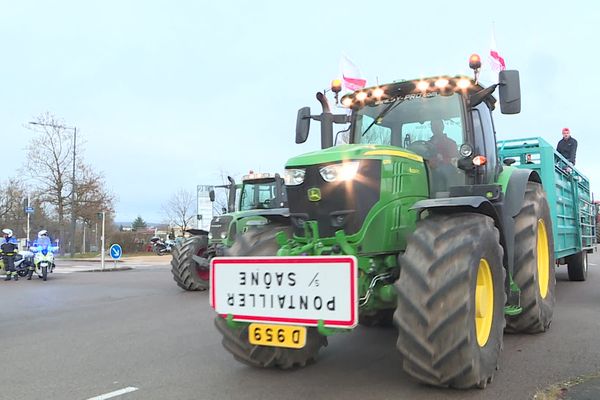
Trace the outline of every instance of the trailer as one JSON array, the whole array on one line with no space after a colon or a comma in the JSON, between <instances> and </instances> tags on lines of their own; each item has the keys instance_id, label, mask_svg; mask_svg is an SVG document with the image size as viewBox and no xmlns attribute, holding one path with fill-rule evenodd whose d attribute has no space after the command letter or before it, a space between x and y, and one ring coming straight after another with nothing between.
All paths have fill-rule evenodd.
<instances>
[{"instance_id":1,"label":"trailer","mask_svg":"<svg viewBox=\"0 0 600 400\"><path fill-rule=\"evenodd\" d=\"M591 197L589 179L584 175L542 138L533 137L522 139L506 140L498 142L499 155L505 165L511 165L518 168L528 169L536 171L540 177L549 202L553 228L555 258L557 265L567 264L569 279L573 281L583 281L587 280L588 266L587 255L595 250L596 222L596 208Z\"/></svg>"}]
</instances>

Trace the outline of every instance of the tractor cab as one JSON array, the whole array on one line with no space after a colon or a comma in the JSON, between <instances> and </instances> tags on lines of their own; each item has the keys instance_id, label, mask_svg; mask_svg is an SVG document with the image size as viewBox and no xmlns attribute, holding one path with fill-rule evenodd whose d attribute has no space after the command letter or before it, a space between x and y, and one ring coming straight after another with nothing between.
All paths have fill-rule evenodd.
<instances>
[{"instance_id":1,"label":"tractor cab","mask_svg":"<svg viewBox=\"0 0 600 400\"><path fill-rule=\"evenodd\" d=\"M239 211L245 211L263 209L268 209L283 208L287 207L287 198L283 180L278 174L262 173L257 173L252 172L243 176L240 194L239 207Z\"/></svg>"},{"instance_id":2,"label":"tractor cab","mask_svg":"<svg viewBox=\"0 0 600 400\"><path fill-rule=\"evenodd\" d=\"M350 115L331 115L326 97L320 93L317 97L323 106L323 114L311 117L307 108L301 109L298 116L296 142L302 142L308 135L307 119L317 119L321 124L322 145L324 149L334 144L330 138L333 124L349 124L349 145L371 145L384 152L402 149L423 158L427 166L430 185L430 197L446 197L460 193L463 186L494 183L503 168L498 161L494 126L491 113L495 106L496 100L492 95L496 88L500 87L500 99L501 111L506 114L514 114L520 112L519 76L517 71L501 71L499 84L485 88L478 83L477 79L480 63L473 55L470 65L475 71L475 80L465 76L439 76L392 83L363 89L344 96L341 100L342 106L351 110Z\"/></svg>"}]
</instances>

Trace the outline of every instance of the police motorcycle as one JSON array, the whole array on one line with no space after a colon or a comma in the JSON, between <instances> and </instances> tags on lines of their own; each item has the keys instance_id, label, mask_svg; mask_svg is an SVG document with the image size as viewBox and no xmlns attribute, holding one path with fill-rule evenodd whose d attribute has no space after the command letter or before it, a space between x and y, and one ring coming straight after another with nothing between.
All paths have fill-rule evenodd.
<instances>
[{"instance_id":1,"label":"police motorcycle","mask_svg":"<svg viewBox=\"0 0 600 400\"><path fill-rule=\"evenodd\" d=\"M4 264L4 253L6 250L8 256L13 257L14 272L20 277L24 277L27 276L29 268L33 265L33 253L29 251L19 251L15 253L17 247L17 243L16 239L9 239L14 235L11 229L5 229L1 232L5 235L5 240L12 244L14 246L4 246L0 247L0 274L6 274L6 268ZM16 275L14 279L18 279ZM6 280L9 280L8 276Z\"/></svg>"},{"instance_id":2,"label":"police motorcycle","mask_svg":"<svg viewBox=\"0 0 600 400\"><path fill-rule=\"evenodd\" d=\"M33 253L29 251L21 251L15 255L14 263L15 269L19 277L24 277L28 275L30 267L33 266ZM0 275L5 275L6 273L5 267L1 257L2 253L0 250Z\"/></svg>"},{"instance_id":3,"label":"police motorcycle","mask_svg":"<svg viewBox=\"0 0 600 400\"><path fill-rule=\"evenodd\" d=\"M156 254L161 256L166 254L171 253L172 248L175 244L176 242L174 240L168 239L164 241L159 237L154 237L150 239L150 241L153 246L153 250Z\"/></svg>"},{"instance_id":4,"label":"police motorcycle","mask_svg":"<svg viewBox=\"0 0 600 400\"><path fill-rule=\"evenodd\" d=\"M15 270L19 277L26 277L34 265L34 253L30 251L26 250L24 251L19 251L15 256Z\"/></svg>"},{"instance_id":5,"label":"police motorcycle","mask_svg":"<svg viewBox=\"0 0 600 400\"><path fill-rule=\"evenodd\" d=\"M34 271L38 277L45 281L47 280L48 273L52 273L55 266L54 257L54 253L59 249L58 245L52 245L46 231L41 231L38 235L38 239L30 249L34 254L33 266L29 271L28 279L31 279Z\"/></svg>"}]
</instances>

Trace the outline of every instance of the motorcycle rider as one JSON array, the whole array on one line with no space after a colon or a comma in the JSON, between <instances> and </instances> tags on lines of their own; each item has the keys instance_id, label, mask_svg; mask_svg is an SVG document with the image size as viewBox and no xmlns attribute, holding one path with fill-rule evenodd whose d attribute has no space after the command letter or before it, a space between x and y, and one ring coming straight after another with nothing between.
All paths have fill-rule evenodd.
<instances>
[{"instance_id":1,"label":"motorcycle rider","mask_svg":"<svg viewBox=\"0 0 600 400\"><path fill-rule=\"evenodd\" d=\"M16 281L18 281L18 275L15 269L15 255L17 254L18 244L16 239L13 235L13 231L10 229L2 229L3 236L0 246L0 251L2 258L6 271L6 276L5 280L8 281L12 278Z\"/></svg>"},{"instance_id":2,"label":"motorcycle rider","mask_svg":"<svg viewBox=\"0 0 600 400\"><path fill-rule=\"evenodd\" d=\"M33 242L33 247L37 252L39 248L43 249L45 248L50 249L52 242L48 234L47 230L40 230L38 233L38 238ZM29 267L29 271L28 275L27 280L31 280L35 268L35 264Z\"/></svg>"}]
</instances>

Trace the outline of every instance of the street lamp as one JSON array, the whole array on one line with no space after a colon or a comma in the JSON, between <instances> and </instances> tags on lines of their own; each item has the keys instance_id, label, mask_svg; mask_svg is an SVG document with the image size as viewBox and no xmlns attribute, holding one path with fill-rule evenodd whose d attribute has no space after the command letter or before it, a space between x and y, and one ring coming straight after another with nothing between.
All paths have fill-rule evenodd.
<instances>
[{"instance_id":1,"label":"street lamp","mask_svg":"<svg viewBox=\"0 0 600 400\"><path fill-rule=\"evenodd\" d=\"M72 127L61 125L51 124L36 122L29 122L29 124L34 125L44 126L56 128L68 129L73 130L73 154L72 177L72 182L71 205L71 234L70 253L72 257L74 255L75 243L75 232L76 228L75 209L75 200L76 182L75 178L76 170L76 147L77 127Z\"/></svg>"}]
</instances>

